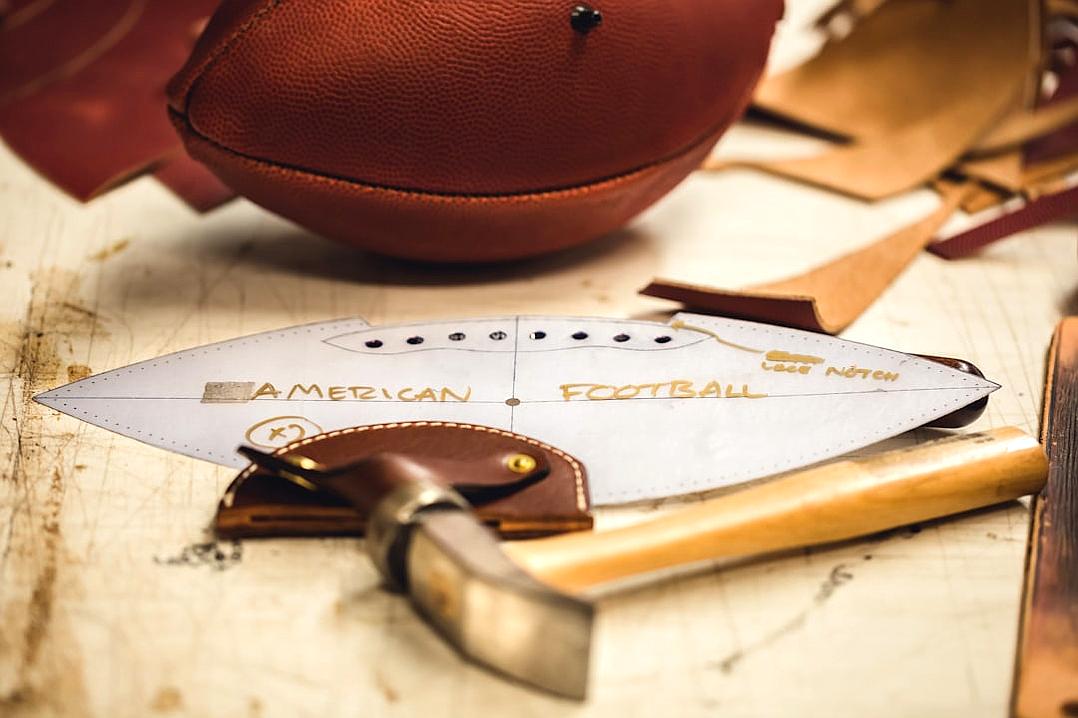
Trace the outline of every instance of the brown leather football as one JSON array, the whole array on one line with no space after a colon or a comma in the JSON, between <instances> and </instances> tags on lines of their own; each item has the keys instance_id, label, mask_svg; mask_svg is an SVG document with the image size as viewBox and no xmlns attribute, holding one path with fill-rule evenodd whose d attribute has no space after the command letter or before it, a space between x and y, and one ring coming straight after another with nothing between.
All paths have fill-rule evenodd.
<instances>
[{"instance_id":1,"label":"brown leather football","mask_svg":"<svg viewBox=\"0 0 1078 718\"><path fill-rule=\"evenodd\" d=\"M169 85L170 112L191 154L249 199L324 235L387 255L439 261L503 260L545 253L592 239L619 227L671 190L704 159L721 134L743 111L764 65L783 0L594 0L592 6L559 0L226 0L207 26L190 59Z\"/></svg>"}]
</instances>

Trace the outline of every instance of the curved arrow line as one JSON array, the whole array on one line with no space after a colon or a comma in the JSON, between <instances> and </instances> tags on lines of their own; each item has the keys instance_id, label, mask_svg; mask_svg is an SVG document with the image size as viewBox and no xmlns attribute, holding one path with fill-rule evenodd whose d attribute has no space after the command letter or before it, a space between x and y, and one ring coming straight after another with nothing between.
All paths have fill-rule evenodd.
<instances>
[{"instance_id":1,"label":"curved arrow line","mask_svg":"<svg viewBox=\"0 0 1078 718\"><path fill-rule=\"evenodd\" d=\"M750 348L722 339L718 334L708 329L688 324L680 320L671 321L670 327L676 329L684 329L699 332L712 337L721 344L743 351L756 354L763 354L762 350Z\"/></svg>"}]
</instances>

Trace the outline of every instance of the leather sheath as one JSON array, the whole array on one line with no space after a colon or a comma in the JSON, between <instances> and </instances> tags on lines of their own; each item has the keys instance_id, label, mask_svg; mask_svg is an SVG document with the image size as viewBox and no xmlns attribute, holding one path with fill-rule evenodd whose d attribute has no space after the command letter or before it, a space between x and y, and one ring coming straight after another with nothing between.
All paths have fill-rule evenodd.
<instances>
[{"instance_id":1,"label":"leather sheath","mask_svg":"<svg viewBox=\"0 0 1078 718\"><path fill-rule=\"evenodd\" d=\"M275 451L275 455L303 456L331 469L382 455L404 457L427 471L436 481L452 486L461 484L494 486L519 482L523 475L510 469L510 459L521 454L532 458L543 477L514 492L475 507L479 519L507 538L523 538L592 528L586 469L577 459L541 441L499 429L451 422L407 422L349 428L310 437ZM363 534L366 516L343 495L375 492L375 487L362 487L352 491L338 482L334 492L308 490L253 465L240 472L220 501L214 525L219 536L226 538L349 535ZM377 472L350 471L343 481L380 482Z\"/></svg>"}]
</instances>

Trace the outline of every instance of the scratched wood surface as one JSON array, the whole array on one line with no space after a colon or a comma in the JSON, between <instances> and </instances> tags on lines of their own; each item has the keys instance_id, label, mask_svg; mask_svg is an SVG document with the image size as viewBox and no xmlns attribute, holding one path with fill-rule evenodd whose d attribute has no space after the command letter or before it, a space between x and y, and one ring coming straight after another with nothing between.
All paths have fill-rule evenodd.
<instances>
[{"instance_id":1,"label":"scratched wood surface","mask_svg":"<svg viewBox=\"0 0 1078 718\"><path fill-rule=\"evenodd\" d=\"M191 716L500 715L642 716L655 714L754 716L1005 716L1015 644L1028 507L1019 503L830 548L662 583L603 600L594 651L591 701L579 706L529 692L464 663L414 616L402 598L383 593L356 540L279 540L216 544L205 531L231 471L147 447L30 403L30 395L85 375L203 343L301 322L357 314L378 323L504 313L555 313L660 318L670 306L635 294L654 275L737 286L787 275L890 231L933 208L935 196L921 191L874 207L748 172L694 178L630 229L575 252L504 267L448 269L405 264L360 254L320 240L242 201L199 218L150 181L140 181L83 207L54 191L0 146L0 427L0 715ZM1060 314L1078 304L1075 225L1056 224L997 245L977 259L951 264L925 254L844 336L903 350L965 357L1003 384L979 427L1015 424L1036 432L1046 342ZM741 125L723 142L721 153L812 151L816 144ZM803 55L810 43L795 27L811 15L812 2L791 3L777 61ZM599 527L616 525L678 504L672 501L600 512Z\"/></svg>"}]
</instances>

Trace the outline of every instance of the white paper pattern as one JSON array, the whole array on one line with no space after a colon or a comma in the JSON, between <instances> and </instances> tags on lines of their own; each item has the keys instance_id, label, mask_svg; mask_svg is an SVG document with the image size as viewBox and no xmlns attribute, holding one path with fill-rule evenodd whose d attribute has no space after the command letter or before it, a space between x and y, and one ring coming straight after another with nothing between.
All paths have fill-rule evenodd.
<instances>
[{"instance_id":1,"label":"white paper pattern","mask_svg":"<svg viewBox=\"0 0 1078 718\"><path fill-rule=\"evenodd\" d=\"M96 375L37 396L39 402L89 422L162 448L234 467L245 463L234 450L242 442L273 449L311 434L354 425L421 420L468 422L504 428L540 438L581 458L588 468L593 501L599 505L699 491L744 481L823 460L909 430L973 402L996 388L994 384L916 357L812 333L714 317L681 314L669 325L645 321L558 317L506 317L375 327L355 319L300 326L200 347ZM254 387L250 400L234 399L245 387Z\"/></svg>"}]
</instances>

